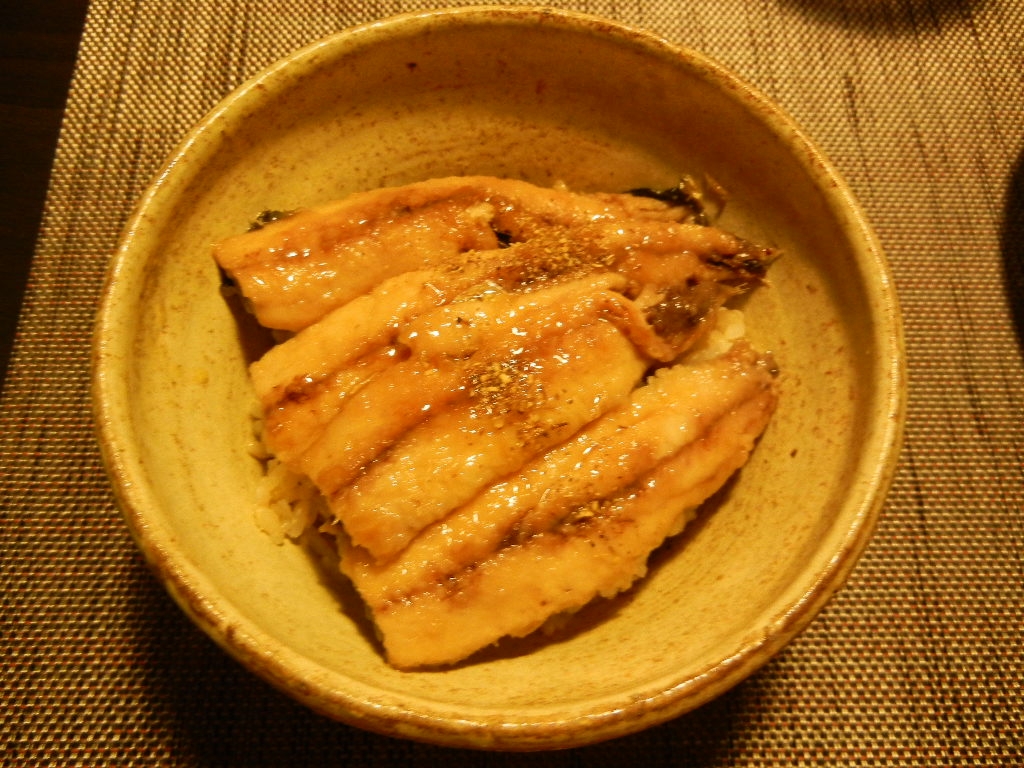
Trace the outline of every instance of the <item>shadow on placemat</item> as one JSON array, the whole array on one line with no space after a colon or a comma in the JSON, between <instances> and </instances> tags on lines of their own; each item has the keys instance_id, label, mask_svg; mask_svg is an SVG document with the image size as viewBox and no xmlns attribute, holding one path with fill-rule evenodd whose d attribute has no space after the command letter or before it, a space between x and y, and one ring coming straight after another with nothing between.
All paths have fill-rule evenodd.
<instances>
[{"instance_id":1,"label":"shadow on placemat","mask_svg":"<svg viewBox=\"0 0 1024 768\"><path fill-rule=\"evenodd\" d=\"M1008 184L1004 206L1004 218L1001 234L1001 248L1004 266L1007 298L1011 310L1020 348L1024 351L1024 151L1021 152L1013 168Z\"/></svg>"},{"instance_id":2,"label":"shadow on placemat","mask_svg":"<svg viewBox=\"0 0 1024 768\"><path fill-rule=\"evenodd\" d=\"M897 4L882 2L878 0L864 0L858 3L843 2L839 0L781 0L781 6L795 9L818 21L830 24L862 30L871 34L933 34L941 32L948 21L959 21L968 15L981 10L989 0L946 0L940 3L933 0L907 0Z\"/></svg>"},{"instance_id":3,"label":"shadow on placemat","mask_svg":"<svg viewBox=\"0 0 1024 768\"><path fill-rule=\"evenodd\" d=\"M703 766L720 764L740 725L738 713L750 707L756 691L744 684L692 713L646 731L588 747L528 754L479 752L446 748L389 738L353 728L317 714L279 692L234 661L188 621L170 600L142 600L137 603L137 656L146 660L143 687L163 733L149 733L145 738L161 740L182 764L229 766L294 766L355 765L392 766L448 764L449 768L464 766L549 766L556 768L584 765L595 768L636 764L641 754L643 766ZM153 596L153 584L140 584L134 594ZM139 571L139 579L152 579L147 572Z\"/></svg>"}]
</instances>

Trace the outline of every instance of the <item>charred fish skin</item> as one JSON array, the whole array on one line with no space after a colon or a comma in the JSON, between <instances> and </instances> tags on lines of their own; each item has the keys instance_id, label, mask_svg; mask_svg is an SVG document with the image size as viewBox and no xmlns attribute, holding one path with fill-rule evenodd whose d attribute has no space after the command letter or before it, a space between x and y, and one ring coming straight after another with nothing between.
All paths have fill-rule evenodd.
<instances>
[{"instance_id":1,"label":"charred fish skin","mask_svg":"<svg viewBox=\"0 0 1024 768\"><path fill-rule=\"evenodd\" d=\"M735 336L714 354L707 352L729 313L727 301L765 283L768 268L779 254L709 224L709 198L689 180L670 190L583 194L491 177L451 177L361 193L316 208L275 213L215 248L215 260L263 325L291 335L251 365L250 374L264 414L264 443L280 462L317 485L327 512L317 525L336 542L343 570L368 606L390 665L407 670L457 664L504 637L528 634L552 617L627 589L645 573L650 552L683 527L698 506L743 465L777 405L774 364Z\"/></svg>"}]
</instances>

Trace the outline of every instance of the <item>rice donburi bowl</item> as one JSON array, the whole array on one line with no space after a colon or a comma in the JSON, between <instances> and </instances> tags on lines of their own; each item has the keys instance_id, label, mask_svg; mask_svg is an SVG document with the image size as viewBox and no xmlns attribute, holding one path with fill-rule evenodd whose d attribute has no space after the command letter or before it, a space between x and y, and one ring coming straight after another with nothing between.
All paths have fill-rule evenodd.
<instances>
[{"instance_id":1,"label":"rice donburi bowl","mask_svg":"<svg viewBox=\"0 0 1024 768\"><path fill-rule=\"evenodd\" d=\"M489 8L415 14L350 30L299 51L241 88L208 116L186 140L140 203L112 266L96 331L94 392L100 441L119 504L146 559L183 609L230 654L276 686L315 709L353 724L397 736L478 748L533 749L578 745L634 731L691 710L745 678L801 630L843 581L870 534L896 459L903 402L899 318L884 259L847 188L813 145L771 103L704 57L607 20L542 9ZM745 468L667 549L656 553L646 579L622 596L583 608L560 637L519 639L448 669L408 672L387 664L352 589L302 547L281 545L252 523L263 469L252 457L252 387L247 370L257 347L244 319L223 296L212 245L244 230L259 211L317 205L357 192L451 176L484 175L585 191L670 188L682 173L715 179L730 195L720 224L729 231L777 247L786 255L771 266L769 290L754 290L741 306L752 348L771 351L778 366L778 407Z\"/></svg>"}]
</instances>

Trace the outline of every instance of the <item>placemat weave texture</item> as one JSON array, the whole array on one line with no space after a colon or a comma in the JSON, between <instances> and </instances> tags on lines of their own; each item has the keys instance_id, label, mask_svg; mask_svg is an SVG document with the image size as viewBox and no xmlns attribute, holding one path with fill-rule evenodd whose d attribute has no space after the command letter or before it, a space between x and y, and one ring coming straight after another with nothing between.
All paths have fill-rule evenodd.
<instances>
[{"instance_id":1,"label":"placemat weave texture","mask_svg":"<svg viewBox=\"0 0 1024 768\"><path fill-rule=\"evenodd\" d=\"M183 134L236 85L294 49L355 23L429 6L411 2L316 0L95 0L90 9L12 362L0 405L0 760L4 765L458 765L901 766L1024 766L1024 363L1024 5L1008 0L764 0L581 2L562 6L631 22L717 58L784 106L835 162L868 212L891 262L905 315L910 388L907 432L900 467L875 538L846 586L807 630L768 666L728 694L689 715L648 731L591 748L527 755L463 752L392 740L328 721L286 698L240 667L190 624L147 571L118 513L95 446L90 417L89 344L103 273L133 203Z\"/></svg>"}]
</instances>

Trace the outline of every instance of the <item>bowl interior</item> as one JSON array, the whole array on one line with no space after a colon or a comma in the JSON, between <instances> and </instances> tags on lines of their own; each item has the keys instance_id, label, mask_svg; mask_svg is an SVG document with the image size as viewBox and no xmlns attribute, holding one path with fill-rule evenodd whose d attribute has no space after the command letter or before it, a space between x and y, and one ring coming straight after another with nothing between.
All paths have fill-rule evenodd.
<instances>
[{"instance_id":1,"label":"bowl interior","mask_svg":"<svg viewBox=\"0 0 1024 768\"><path fill-rule=\"evenodd\" d=\"M140 205L112 269L97 331L96 396L101 443L126 517L141 548L179 602L218 642L269 680L323 712L387 733L467 746L527 748L578 744L635 730L696 706L742 679L803 626L843 578L867 539L892 469L902 408L898 316L882 257L841 182L796 129L755 94L712 63L637 32L601 20L532 9L471 9L415 15L350 31L306 49L239 90L191 135ZM252 397L245 367L252 353L241 321L222 297L210 245L247 227L259 210L299 208L360 190L445 175L474 173L512 176L589 191L668 186L685 174L713 176L730 194L722 225L785 250L769 282L744 304L750 333L758 347L773 351L782 371L780 407L750 462L683 535L654 556L650 576L625 596L586 608L563 634L504 643L451 670L403 674L385 665L353 593L298 546L274 544L253 522L258 465L249 455Z\"/></svg>"}]
</instances>

